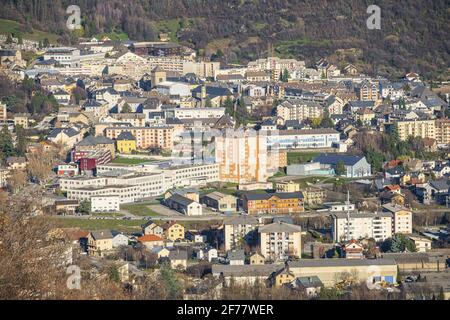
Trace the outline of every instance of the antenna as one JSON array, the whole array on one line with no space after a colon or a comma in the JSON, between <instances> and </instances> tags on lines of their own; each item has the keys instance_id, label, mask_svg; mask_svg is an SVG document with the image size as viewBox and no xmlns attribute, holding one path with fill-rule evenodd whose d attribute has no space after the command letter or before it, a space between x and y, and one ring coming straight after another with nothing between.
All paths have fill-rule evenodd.
<instances>
[{"instance_id":1,"label":"antenna","mask_svg":"<svg viewBox=\"0 0 450 320\"><path fill-rule=\"evenodd\" d=\"M346 200L347 208L347 227L346 240L349 241L350 241L350 230L349 232L350 224L350 199L349 190L347 190L347 202Z\"/></svg>"}]
</instances>

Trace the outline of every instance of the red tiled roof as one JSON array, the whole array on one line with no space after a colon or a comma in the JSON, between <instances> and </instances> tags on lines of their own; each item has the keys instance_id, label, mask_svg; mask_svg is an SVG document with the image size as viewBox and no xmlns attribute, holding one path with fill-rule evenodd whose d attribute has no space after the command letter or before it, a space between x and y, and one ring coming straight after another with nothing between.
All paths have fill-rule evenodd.
<instances>
[{"instance_id":1,"label":"red tiled roof","mask_svg":"<svg viewBox=\"0 0 450 320\"><path fill-rule=\"evenodd\" d=\"M140 242L150 242L161 241L164 240L160 237L156 235L152 234L148 234L138 238L137 240Z\"/></svg>"}]
</instances>

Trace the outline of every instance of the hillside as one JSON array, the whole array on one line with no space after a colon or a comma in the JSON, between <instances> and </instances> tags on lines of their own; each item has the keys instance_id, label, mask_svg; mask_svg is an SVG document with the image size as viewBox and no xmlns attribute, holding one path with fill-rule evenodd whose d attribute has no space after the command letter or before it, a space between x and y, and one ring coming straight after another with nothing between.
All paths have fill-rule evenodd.
<instances>
[{"instance_id":1,"label":"hillside","mask_svg":"<svg viewBox=\"0 0 450 320\"><path fill-rule=\"evenodd\" d=\"M379 0L374 2L382 8L382 30L368 30L366 26L367 6L375 1L361 0L230 0L161 0L157 1L141 0L33 0L1 0L2 9L0 13L1 18L16 20L26 26L58 34L62 42L66 43L76 40L65 27L65 8L70 4L77 4L81 7L85 37L103 33L126 34L130 39L143 40L156 40L160 32L167 32L172 40L194 47L202 54L210 55L220 48L229 63L240 63L267 55L269 44L274 48L273 53L279 56L301 58L311 62L326 55L337 64L355 63L368 73L376 72L395 77L409 71L415 71L430 77L442 75L447 71L449 58L450 10L448 0Z\"/></svg>"}]
</instances>

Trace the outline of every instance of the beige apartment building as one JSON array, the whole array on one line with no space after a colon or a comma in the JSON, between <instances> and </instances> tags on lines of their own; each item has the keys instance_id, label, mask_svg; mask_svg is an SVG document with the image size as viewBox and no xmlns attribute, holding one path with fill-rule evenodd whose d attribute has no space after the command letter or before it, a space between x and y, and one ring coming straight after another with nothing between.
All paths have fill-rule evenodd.
<instances>
[{"instance_id":1,"label":"beige apartment building","mask_svg":"<svg viewBox=\"0 0 450 320\"><path fill-rule=\"evenodd\" d=\"M260 246L261 254L267 259L273 260L280 259L284 259L287 257L292 257L301 258L301 227L299 226L281 222L277 222L260 227L258 231L260 238Z\"/></svg>"},{"instance_id":2,"label":"beige apartment building","mask_svg":"<svg viewBox=\"0 0 450 320\"><path fill-rule=\"evenodd\" d=\"M409 136L417 137L426 138L436 139L436 127L435 120L413 120L409 121L400 121L396 122L397 127L398 129L398 133L400 140L406 141Z\"/></svg>"},{"instance_id":3,"label":"beige apartment building","mask_svg":"<svg viewBox=\"0 0 450 320\"><path fill-rule=\"evenodd\" d=\"M436 139L438 144L449 144L450 142L450 119L437 119L435 123L435 129Z\"/></svg>"},{"instance_id":4,"label":"beige apartment building","mask_svg":"<svg viewBox=\"0 0 450 320\"><path fill-rule=\"evenodd\" d=\"M393 233L395 234L399 233L406 234L412 234L412 214L411 210L407 209L407 208L400 205L392 204L383 204L383 210L389 212L393 214Z\"/></svg>"},{"instance_id":5,"label":"beige apartment building","mask_svg":"<svg viewBox=\"0 0 450 320\"><path fill-rule=\"evenodd\" d=\"M323 116L324 109L319 103L315 102L300 102L296 103L291 101L286 101L277 106L277 116L281 118L285 121L290 120L296 120L303 121L307 119L311 119L318 118Z\"/></svg>"},{"instance_id":6,"label":"beige apartment building","mask_svg":"<svg viewBox=\"0 0 450 320\"><path fill-rule=\"evenodd\" d=\"M104 130L105 136L111 139L115 139L123 132L130 132L136 139L136 144L138 149L146 149L152 147L158 147L162 149L169 150L173 149L173 134L174 128L169 126L162 126L158 127L109 127Z\"/></svg>"},{"instance_id":7,"label":"beige apartment building","mask_svg":"<svg viewBox=\"0 0 450 320\"><path fill-rule=\"evenodd\" d=\"M110 230L100 230L98 231L93 231L89 233L88 238L88 255L94 255L101 256L113 249L113 236Z\"/></svg>"},{"instance_id":8,"label":"beige apartment building","mask_svg":"<svg viewBox=\"0 0 450 320\"><path fill-rule=\"evenodd\" d=\"M264 182L272 175L278 171L278 163L275 161L269 161L267 143L265 136L261 135L253 130L237 131L228 130L216 138L216 145L215 151L216 161L219 165L219 177L220 181L237 183Z\"/></svg>"}]
</instances>

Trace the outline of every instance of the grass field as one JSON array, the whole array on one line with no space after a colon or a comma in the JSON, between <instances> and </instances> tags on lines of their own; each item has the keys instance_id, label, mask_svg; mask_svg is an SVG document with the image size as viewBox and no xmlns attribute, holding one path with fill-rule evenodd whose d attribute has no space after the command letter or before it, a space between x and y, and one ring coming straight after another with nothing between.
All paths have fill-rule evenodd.
<instances>
[{"instance_id":1,"label":"grass field","mask_svg":"<svg viewBox=\"0 0 450 320\"><path fill-rule=\"evenodd\" d=\"M149 217L157 216L159 215L148 207L148 206L154 204L159 204L159 202L155 201L151 202L149 202L134 204L125 204L120 206L122 210L125 210L136 216Z\"/></svg>"},{"instance_id":2,"label":"grass field","mask_svg":"<svg viewBox=\"0 0 450 320\"><path fill-rule=\"evenodd\" d=\"M297 164L302 163L309 162L320 154L321 153L315 152L288 152L287 155L288 164Z\"/></svg>"},{"instance_id":3,"label":"grass field","mask_svg":"<svg viewBox=\"0 0 450 320\"><path fill-rule=\"evenodd\" d=\"M138 158L133 159L131 158L118 157L111 163L122 164L128 164L132 165L137 164L141 164L146 162L150 162L152 161L148 159Z\"/></svg>"},{"instance_id":4,"label":"grass field","mask_svg":"<svg viewBox=\"0 0 450 320\"><path fill-rule=\"evenodd\" d=\"M18 35L22 35L23 39L31 40L36 41L43 41L46 37L51 43L55 43L59 37L58 35L36 30L34 30L31 32L25 32L23 26L19 23L15 21L10 20L0 19L0 34L13 34L16 38Z\"/></svg>"},{"instance_id":5,"label":"grass field","mask_svg":"<svg viewBox=\"0 0 450 320\"><path fill-rule=\"evenodd\" d=\"M126 220L118 219L120 220L110 219L91 219L69 218L52 218L58 221L56 222L62 227L77 227L83 230L89 230L87 231L96 230L101 230L105 229L112 230L116 230L122 232L136 232L141 230L140 226L146 222L145 220Z\"/></svg>"}]
</instances>

